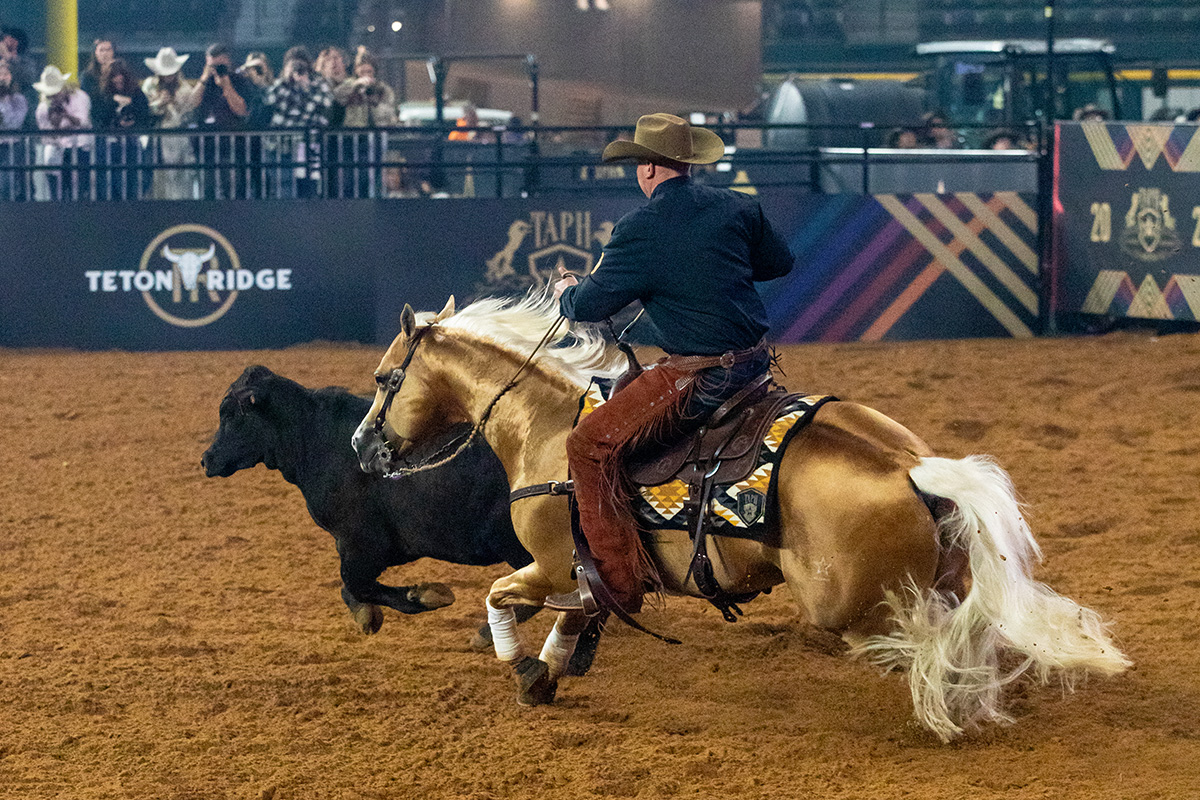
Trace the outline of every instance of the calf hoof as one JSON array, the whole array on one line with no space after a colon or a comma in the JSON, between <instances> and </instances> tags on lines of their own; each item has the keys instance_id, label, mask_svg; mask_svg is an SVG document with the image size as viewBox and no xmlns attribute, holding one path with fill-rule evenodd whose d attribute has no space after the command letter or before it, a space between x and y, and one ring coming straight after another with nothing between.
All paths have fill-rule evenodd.
<instances>
[{"instance_id":1,"label":"calf hoof","mask_svg":"<svg viewBox=\"0 0 1200 800\"><path fill-rule=\"evenodd\" d=\"M440 583L424 583L412 587L408 593L408 599L422 606L427 610L437 609L452 604L455 600L455 595L448 585Z\"/></svg>"},{"instance_id":2,"label":"calf hoof","mask_svg":"<svg viewBox=\"0 0 1200 800\"><path fill-rule=\"evenodd\" d=\"M557 689L557 680L551 678L548 665L544 662L531 656L526 656L513 667L518 687L518 704L529 707L548 704L554 701Z\"/></svg>"},{"instance_id":3,"label":"calf hoof","mask_svg":"<svg viewBox=\"0 0 1200 800\"><path fill-rule=\"evenodd\" d=\"M364 634L375 634L380 630L384 619L382 611L379 606L371 604L363 604L357 608L352 612L353 618Z\"/></svg>"},{"instance_id":4,"label":"calf hoof","mask_svg":"<svg viewBox=\"0 0 1200 800\"><path fill-rule=\"evenodd\" d=\"M477 630L473 635L470 642L470 648L475 651L480 652L488 652L493 650L494 644L492 635L490 625L485 623L482 627Z\"/></svg>"}]
</instances>

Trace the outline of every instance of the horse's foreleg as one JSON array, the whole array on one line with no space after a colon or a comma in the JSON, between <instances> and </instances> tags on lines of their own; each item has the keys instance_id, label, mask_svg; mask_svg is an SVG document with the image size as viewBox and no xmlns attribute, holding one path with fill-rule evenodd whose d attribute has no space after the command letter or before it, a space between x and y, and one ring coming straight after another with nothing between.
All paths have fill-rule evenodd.
<instances>
[{"instance_id":1,"label":"horse's foreleg","mask_svg":"<svg viewBox=\"0 0 1200 800\"><path fill-rule=\"evenodd\" d=\"M470 647L477 651L493 650L493 638L490 623L486 621L472 637ZM525 605L518 605L513 608L518 626L538 613L541 609L533 606Z\"/></svg>"},{"instance_id":2,"label":"horse's foreleg","mask_svg":"<svg viewBox=\"0 0 1200 800\"><path fill-rule=\"evenodd\" d=\"M527 654L519 635L514 607L518 605L540 605L553 588L551 583L545 579L535 563L495 582L486 602L487 612L497 658L509 664L513 671L518 688L518 703L529 706L547 704L553 701L557 687L557 676L551 674L551 668L546 662Z\"/></svg>"},{"instance_id":3,"label":"horse's foreleg","mask_svg":"<svg viewBox=\"0 0 1200 800\"><path fill-rule=\"evenodd\" d=\"M577 646L581 634L588 625L589 619L580 610L560 613L542 648L539 659L547 665L551 679L557 681L567 670Z\"/></svg>"}]
</instances>

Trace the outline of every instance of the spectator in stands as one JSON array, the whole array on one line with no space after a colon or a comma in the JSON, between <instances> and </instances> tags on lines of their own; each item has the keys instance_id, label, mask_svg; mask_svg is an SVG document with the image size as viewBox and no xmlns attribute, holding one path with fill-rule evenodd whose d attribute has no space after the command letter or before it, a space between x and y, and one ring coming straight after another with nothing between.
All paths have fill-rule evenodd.
<instances>
[{"instance_id":1,"label":"spectator in stands","mask_svg":"<svg viewBox=\"0 0 1200 800\"><path fill-rule=\"evenodd\" d=\"M196 88L184 103L184 112L193 111L197 127L206 132L244 130L261 98L259 90L250 79L234 72L229 48L221 43L213 43L206 51L206 63ZM201 137L199 159L203 166L202 179L205 198L246 196L246 175L243 167L247 162L247 143L245 137L219 137L206 135ZM216 169L217 164L223 165L227 169Z\"/></svg>"},{"instance_id":2,"label":"spectator in stands","mask_svg":"<svg viewBox=\"0 0 1200 800\"><path fill-rule=\"evenodd\" d=\"M333 102L332 91L326 79L314 70L307 50L301 46L289 48L284 57L284 66L279 78L266 90L263 101L271 112L270 126L284 128L323 128L329 126L328 111Z\"/></svg>"},{"instance_id":3,"label":"spectator in stands","mask_svg":"<svg viewBox=\"0 0 1200 800\"><path fill-rule=\"evenodd\" d=\"M263 102L271 112L270 127L305 130L323 129L328 126L328 112L333 103L332 90L323 76L314 71L308 51L302 46L289 48L284 57L284 65L279 78L266 91ZM314 136L308 143L302 135L295 139L297 190L300 197L313 197L319 177L320 139Z\"/></svg>"},{"instance_id":4,"label":"spectator in stands","mask_svg":"<svg viewBox=\"0 0 1200 800\"><path fill-rule=\"evenodd\" d=\"M463 108L462 116L456 120L456 129L447 134L450 141L476 141L479 133L474 129L480 124L477 110L473 104L467 102Z\"/></svg>"},{"instance_id":5,"label":"spectator in stands","mask_svg":"<svg viewBox=\"0 0 1200 800\"><path fill-rule=\"evenodd\" d=\"M91 166L92 136L83 134L50 137L39 143L36 163L40 165L63 165L74 168L62 171L39 171L34 174L34 199L39 200L85 198L90 192L90 178L87 167ZM34 86L41 98L35 113L39 129L57 131L86 130L92 127L90 98L73 83L69 81L70 73L63 74L55 65L49 65L43 71L39 80Z\"/></svg>"},{"instance_id":6,"label":"spectator in stands","mask_svg":"<svg viewBox=\"0 0 1200 800\"><path fill-rule=\"evenodd\" d=\"M142 90L148 100L148 107L155 127L160 130L175 130L184 127L184 102L196 89L196 83L183 77L182 68L190 55L178 55L172 47L162 47L154 58L143 59L152 74L142 83ZM193 197L194 170L162 169L154 172L150 196L157 199L189 199ZM156 162L166 166L195 163L189 137L180 135L159 135L153 145L157 151Z\"/></svg>"},{"instance_id":7,"label":"spectator in stands","mask_svg":"<svg viewBox=\"0 0 1200 800\"><path fill-rule=\"evenodd\" d=\"M1089 103L1077 109L1073 112L1072 119L1077 122L1105 122L1111 120L1112 116L1110 112L1094 104Z\"/></svg>"},{"instance_id":8,"label":"spectator in stands","mask_svg":"<svg viewBox=\"0 0 1200 800\"><path fill-rule=\"evenodd\" d=\"M96 128L118 130L150 128L152 124L149 103L129 65L124 59L115 58L103 69L99 97L92 107L92 116Z\"/></svg>"},{"instance_id":9,"label":"spectator in stands","mask_svg":"<svg viewBox=\"0 0 1200 800\"><path fill-rule=\"evenodd\" d=\"M94 128L125 134L120 136L102 137L96 150L104 153L103 162L111 168L97 173L99 195L101 199L137 199L140 195L138 185L144 190L148 184L148 177L137 169L142 160L139 138L127 133L149 129L153 125L148 101L130 67L124 59L115 58L102 70L99 96L93 100L92 115Z\"/></svg>"},{"instance_id":10,"label":"spectator in stands","mask_svg":"<svg viewBox=\"0 0 1200 800\"><path fill-rule=\"evenodd\" d=\"M340 86L349 76L347 70L347 58L345 52L339 47L330 46L322 49L319 53L314 66L315 71L324 77L330 87ZM330 128L340 128L343 124L345 112L345 106L335 100L334 104L330 109L328 116Z\"/></svg>"},{"instance_id":11,"label":"spectator in stands","mask_svg":"<svg viewBox=\"0 0 1200 800\"><path fill-rule=\"evenodd\" d=\"M988 136L984 143L984 149L991 150L1005 150L1024 149L1017 134L1011 131L1005 130L1000 130L994 132Z\"/></svg>"},{"instance_id":12,"label":"spectator in stands","mask_svg":"<svg viewBox=\"0 0 1200 800\"><path fill-rule=\"evenodd\" d=\"M29 108L27 98L22 94L20 85L15 82L9 63L0 57L0 131L13 131L23 129ZM16 137L0 137L0 168L23 164L25 151L23 140ZM0 170L0 201L24 199L24 174Z\"/></svg>"},{"instance_id":13,"label":"spectator in stands","mask_svg":"<svg viewBox=\"0 0 1200 800\"><path fill-rule=\"evenodd\" d=\"M276 77L266 54L260 51L250 51L242 65L236 71L251 80L255 85L264 90L274 82Z\"/></svg>"},{"instance_id":14,"label":"spectator in stands","mask_svg":"<svg viewBox=\"0 0 1200 800\"><path fill-rule=\"evenodd\" d=\"M900 128L892 131L889 136L888 143L888 147L896 149L916 149L920 147L920 142L916 131L909 128Z\"/></svg>"},{"instance_id":15,"label":"spectator in stands","mask_svg":"<svg viewBox=\"0 0 1200 800\"><path fill-rule=\"evenodd\" d=\"M333 89L334 102L345 108L343 124L344 128L391 127L397 125L396 100L394 91L377 77L377 61L365 46L360 46L356 52L353 77L348 78ZM377 186L376 177L380 172L375 165L387 148L386 132L350 135L336 134L328 137L340 143L340 149L330 150L341 155L339 160L372 164L366 167L339 168L331 175L330 188L335 196L350 196L352 187L357 198L371 196L370 186Z\"/></svg>"},{"instance_id":16,"label":"spectator in stands","mask_svg":"<svg viewBox=\"0 0 1200 800\"><path fill-rule=\"evenodd\" d=\"M945 115L938 112L929 112L923 116L923 126L921 138L923 147L939 149L955 149L961 147L961 141L957 133L947 126Z\"/></svg>"},{"instance_id":17,"label":"spectator in stands","mask_svg":"<svg viewBox=\"0 0 1200 800\"><path fill-rule=\"evenodd\" d=\"M80 85L83 91L88 94L95 107L99 98L103 70L115 59L115 49L112 41L106 38L98 38L93 41L91 58L80 76Z\"/></svg>"},{"instance_id":18,"label":"spectator in stands","mask_svg":"<svg viewBox=\"0 0 1200 800\"><path fill-rule=\"evenodd\" d=\"M26 53L28 45L28 36L22 28L0 26L0 61L7 62L14 81L20 88L30 109L35 108L39 100L37 92L33 87L37 73L35 66ZM34 114L30 113L26 115L25 130L37 129Z\"/></svg>"},{"instance_id":19,"label":"spectator in stands","mask_svg":"<svg viewBox=\"0 0 1200 800\"><path fill-rule=\"evenodd\" d=\"M269 138L265 141L263 135L253 135L248 142L249 176L251 197L262 198L268 195L265 190L273 184L269 179L264 186L264 176L261 169L264 147L271 153L277 152L276 142ZM237 72L250 80L262 95L275 82L276 77L266 53L259 51L250 51ZM262 102L256 103L246 124L249 129L260 132L270 126L270 109Z\"/></svg>"},{"instance_id":20,"label":"spectator in stands","mask_svg":"<svg viewBox=\"0 0 1200 800\"><path fill-rule=\"evenodd\" d=\"M345 107L344 127L351 128L396 126L397 122L395 93L388 85L377 78L377 61L366 47L360 46L355 56L354 77L347 79L334 88L334 100Z\"/></svg>"}]
</instances>

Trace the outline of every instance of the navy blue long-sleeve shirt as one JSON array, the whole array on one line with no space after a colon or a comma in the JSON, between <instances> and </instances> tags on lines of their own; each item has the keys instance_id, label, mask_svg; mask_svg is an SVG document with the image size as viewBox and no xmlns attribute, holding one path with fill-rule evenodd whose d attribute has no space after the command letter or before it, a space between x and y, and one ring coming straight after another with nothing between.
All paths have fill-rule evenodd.
<instances>
[{"instance_id":1,"label":"navy blue long-sleeve shirt","mask_svg":"<svg viewBox=\"0 0 1200 800\"><path fill-rule=\"evenodd\" d=\"M661 348L673 355L712 355L754 347L768 331L767 313L753 282L775 279L789 273L795 261L785 241L772 229L756 199L737 192L695 184L685 177L668 180L656 187L648 204L624 216L614 228L597 268L577 285L568 287L560 299L560 311L572 321L601 321L638 299L662 335Z\"/></svg>"}]
</instances>

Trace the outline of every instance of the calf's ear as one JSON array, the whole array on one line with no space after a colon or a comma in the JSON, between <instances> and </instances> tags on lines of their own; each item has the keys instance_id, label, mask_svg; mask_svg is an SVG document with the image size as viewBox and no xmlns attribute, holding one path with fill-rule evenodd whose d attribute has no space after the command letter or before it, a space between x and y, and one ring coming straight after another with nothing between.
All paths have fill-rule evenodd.
<instances>
[{"instance_id":1,"label":"calf's ear","mask_svg":"<svg viewBox=\"0 0 1200 800\"><path fill-rule=\"evenodd\" d=\"M415 331L416 327L415 313L409 304L405 304L401 317L401 329L403 334L407 337L411 337Z\"/></svg>"}]
</instances>

